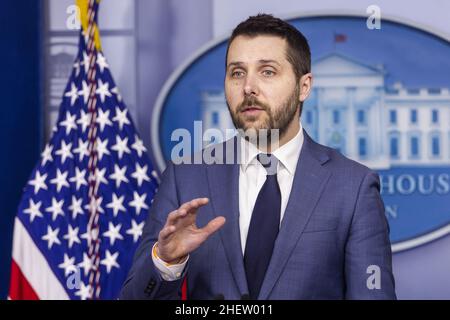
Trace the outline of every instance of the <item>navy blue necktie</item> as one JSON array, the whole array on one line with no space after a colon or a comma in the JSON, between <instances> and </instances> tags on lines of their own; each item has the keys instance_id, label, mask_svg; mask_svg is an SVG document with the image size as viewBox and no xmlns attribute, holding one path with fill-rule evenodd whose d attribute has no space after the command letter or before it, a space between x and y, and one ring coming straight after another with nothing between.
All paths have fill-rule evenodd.
<instances>
[{"instance_id":1,"label":"navy blue necktie","mask_svg":"<svg viewBox=\"0 0 450 320\"><path fill-rule=\"evenodd\" d=\"M250 299L257 299L268 266L272 255L274 245L279 229L281 205L281 195L277 179L276 168L277 170L277 159L271 155L259 154L258 159L265 168L267 172L267 178L259 193L253 210L247 238L244 257L244 262L249 291Z\"/></svg>"}]
</instances>

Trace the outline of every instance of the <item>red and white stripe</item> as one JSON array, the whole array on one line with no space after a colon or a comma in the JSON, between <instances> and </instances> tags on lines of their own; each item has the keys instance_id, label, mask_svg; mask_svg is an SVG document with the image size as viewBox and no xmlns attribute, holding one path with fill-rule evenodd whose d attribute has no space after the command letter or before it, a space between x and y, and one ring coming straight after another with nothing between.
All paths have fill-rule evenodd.
<instances>
[{"instance_id":1,"label":"red and white stripe","mask_svg":"<svg viewBox=\"0 0 450 320\"><path fill-rule=\"evenodd\" d=\"M8 299L15 300L63 300L70 299L63 286L57 278L50 267L46 259L35 243L19 218L15 218L14 231L10 287Z\"/></svg>"}]
</instances>

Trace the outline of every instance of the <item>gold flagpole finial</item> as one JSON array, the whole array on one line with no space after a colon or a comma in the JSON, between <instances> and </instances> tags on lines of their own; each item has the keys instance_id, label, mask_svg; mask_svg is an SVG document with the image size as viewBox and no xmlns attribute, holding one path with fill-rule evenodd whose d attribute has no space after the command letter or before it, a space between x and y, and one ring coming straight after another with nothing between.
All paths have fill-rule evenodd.
<instances>
[{"instance_id":1,"label":"gold flagpole finial","mask_svg":"<svg viewBox=\"0 0 450 320\"><path fill-rule=\"evenodd\" d=\"M77 5L80 10L80 16L81 28L82 26L84 32L88 34L89 16L88 18L89 1L91 0L75 0L75 4ZM101 44L99 30L97 23L94 23L94 36L95 46L98 52L101 50ZM102 0L95 0L98 4Z\"/></svg>"}]
</instances>

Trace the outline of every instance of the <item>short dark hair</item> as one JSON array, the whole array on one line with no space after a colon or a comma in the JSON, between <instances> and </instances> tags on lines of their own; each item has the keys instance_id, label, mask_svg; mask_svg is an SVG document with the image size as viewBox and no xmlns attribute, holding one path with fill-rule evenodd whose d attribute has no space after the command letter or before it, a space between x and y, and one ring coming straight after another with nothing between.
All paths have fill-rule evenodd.
<instances>
[{"instance_id":1,"label":"short dark hair","mask_svg":"<svg viewBox=\"0 0 450 320\"><path fill-rule=\"evenodd\" d=\"M255 16L251 16L246 20L240 23L233 31L228 43L226 55L226 60L227 60L229 48L233 40L238 36L242 36L255 37L261 35L272 35L277 36L286 40L288 45L287 48L287 59L291 64L298 80L303 75L310 72L311 68L311 57L310 48L307 40L302 33L293 26L286 22L269 14L259 14Z\"/></svg>"}]
</instances>

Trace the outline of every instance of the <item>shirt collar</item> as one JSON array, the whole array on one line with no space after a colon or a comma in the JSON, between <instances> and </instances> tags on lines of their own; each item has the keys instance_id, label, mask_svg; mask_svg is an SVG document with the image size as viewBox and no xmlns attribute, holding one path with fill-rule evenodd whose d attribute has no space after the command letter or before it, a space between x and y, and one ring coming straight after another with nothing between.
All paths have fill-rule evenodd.
<instances>
[{"instance_id":1,"label":"shirt collar","mask_svg":"<svg viewBox=\"0 0 450 320\"><path fill-rule=\"evenodd\" d=\"M278 160L280 164L284 166L291 175L294 175L303 143L304 139L303 128L300 122L300 127L298 132L295 137L290 140L285 144L277 149L272 153ZM241 135L240 139L241 153L241 162L240 162L242 170L245 172L250 164L256 164L257 162L256 156L261 152L255 145L245 140Z\"/></svg>"}]
</instances>

